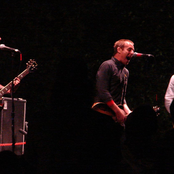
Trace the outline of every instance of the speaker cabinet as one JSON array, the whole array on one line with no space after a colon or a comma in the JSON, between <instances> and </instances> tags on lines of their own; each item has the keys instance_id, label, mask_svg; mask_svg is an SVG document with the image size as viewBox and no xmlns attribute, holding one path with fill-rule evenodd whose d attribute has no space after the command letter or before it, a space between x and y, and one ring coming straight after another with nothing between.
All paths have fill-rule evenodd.
<instances>
[{"instance_id":1,"label":"speaker cabinet","mask_svg":"<svg viewBox=\"0 0 174 174\"><path fill-rule=\"evenodd\" d=\"M24 154L25 136L27 132L26 131L27 122L26 121L26 100L18 98L14 98L14 105L12 105L12 99L7 97L3 97L2 100L2 108L0 116L0 151L8 150L13 151L16 155L20 155ZM14 115L12 112L12 106L14 106ZM13 119L13 114L14 116L14 125L12 121ZM12 127L14 128L13 130L12 132ZM13 146L13 142L14 144L14 149ZM13 124L14 126L14 127L12 126ZM14 142L13 140L14 137ZM13 133L14 131L14 135Z\"/></svg>"}]
</instances>

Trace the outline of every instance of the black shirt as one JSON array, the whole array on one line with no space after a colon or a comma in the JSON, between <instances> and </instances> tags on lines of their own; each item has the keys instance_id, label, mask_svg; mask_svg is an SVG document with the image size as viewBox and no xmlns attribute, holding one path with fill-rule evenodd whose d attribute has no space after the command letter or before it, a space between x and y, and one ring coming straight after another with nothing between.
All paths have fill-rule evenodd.
<instances>
[{"instance_id":1,"label":"black shirt","mask_svg":"<svg viewBox=\"0 0 174 174\"><path fill-rule=\"evenodd\" d=\"M109 60L105 61L101 64L97 73L96 78L97 95L95 100L97 100L94 102L105 102L105 103L112 100L117 104L122 104L126 103L125 97L127 85L128 78L129 76L129 72L121 62L116 59L116 58L113 57Z\"/></svg>"}]
</instances>

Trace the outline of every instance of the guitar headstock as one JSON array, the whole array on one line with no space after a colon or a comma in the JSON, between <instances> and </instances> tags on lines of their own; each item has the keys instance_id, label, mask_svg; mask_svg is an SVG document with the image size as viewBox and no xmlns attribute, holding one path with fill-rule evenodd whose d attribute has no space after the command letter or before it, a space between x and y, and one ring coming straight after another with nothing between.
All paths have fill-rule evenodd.
<instances>
[{"instance_id":1,"label":"guitar headstock","mask_svg":"<svg viewBox=\"0 0 174 174\"><path fill-rule=\"evenodd\" d=\"M26 64L27 65L27 69L28 67L31 73L33 71L36 70L38 65L34 59L30 59Z\"/></svg>"},{"instance_id":2,"label":"guitar headstock","mask_svg":"<svg viewBox=\"0 0 174 174\"><path fill-rule=\"evenodd\" d=\"M156 106L153 106L153 110L155 111L157 117L158 116L160 115L160 107Z\"/></svg>"}]
</instances>

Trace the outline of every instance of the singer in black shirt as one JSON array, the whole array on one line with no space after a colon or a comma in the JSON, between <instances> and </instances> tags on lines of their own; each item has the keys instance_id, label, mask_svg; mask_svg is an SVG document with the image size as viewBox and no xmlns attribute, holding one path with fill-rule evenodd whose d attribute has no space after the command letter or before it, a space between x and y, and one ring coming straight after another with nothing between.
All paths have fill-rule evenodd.
<instances>
[{"instance_id":1,"label":"singer in black shirt","mask_svg":"<svg viewBox=\"0 0 174 174\"><path fill-rule=\"evenodd\" d=\"M129 75L129 72L126 66L130 61L134 53L134 43L131 41L126 39L122 39L114 43L114 54L112 58L102 63L97 73L96 80L97 96L95 102L103 102L107 104L112 110L115 114L113 118L115 120L121 124L124 124L128 114L132 113L131 112L126 102L125 96L126 94L127 83ZM122 109L117 105L121 104L122 105Z\"/></svg>"},{"instance_id":2,"label":"singer in black shirt","mask_svg":"<svg viewBox=\"0 0 174 174\"><path fill-rule=\"evenodd\" d=\"M96 80L97 78L97 87L98 91L96 99L96 102L101 101L106 103L109 101L113 100L117 105L122 104L126 104L125 96L126 92L128 78L129 76L129 72L121 62L116 59L117 58L112 57L111 59L104 62L102 64L99 69L97 73Z\"/></svg>"},{"instance_id":3,"label":"singer in black shirt","mask_svg":"<svg viewBox=\"0 0 174 174\"><path fill-rule=\"evenodd\" d=\"M102 173L105 169L106 173L112 172L113 170L119 173L120 163L122 158L120 142L124 127L122 126L126 120L127 116L131 111L127 105L125 97L126 93L127 83L129 75L129 72L125 66L129 63L132 56L134 52L134 43L129 40L122 39L114 43L114 53L111 59L104 61L100 66L97 72L96 79L96 86L97 92L94 104L97 102L102 102L112 109L115 114L113 117L91 110L92 112L89 118L88 136L89 137L88 144L89 150L87 150L88 154L89 160L95 167L97 166L97 173ZM120 109L119 104L123 104L123 109Z\"/></svg>"}]
</instances>

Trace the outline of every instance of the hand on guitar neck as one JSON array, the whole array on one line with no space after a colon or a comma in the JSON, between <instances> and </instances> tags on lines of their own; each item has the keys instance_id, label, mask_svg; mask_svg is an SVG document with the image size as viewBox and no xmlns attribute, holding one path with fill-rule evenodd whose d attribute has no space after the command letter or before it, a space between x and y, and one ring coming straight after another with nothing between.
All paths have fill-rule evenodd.
<instances>
[{"instance_id":1,"label":"hand on guitar neck","mask_svg":"<svg viewBox=\"0 0 174 174\"><path fill-rule=\"evenodd\" d=\"M20 79L17 77L15 77L13 81L14 87L13 92L11 87L7 92L8 93L14 92L13 93L18 89L20 83Z\"/></svg>"},{"instance_id":2,"label":"hand on guitar neck","mask_svg":"<svg viewBox=\"0 0 174 174\"><path fill-rule=\"evenodd\" d=\"M27 65L27 68L21 73L11 81L5 86L0 85L0 98L2 98L4 94L9 93L11 92L12 84L14 84L14 88L15 87L12 92L14 92L17 88L22 78L23 78L28 74L32 72L37 68L37 64L36 61L35 61L31 59L30 59L26 65Z\"/></svg>"}]
</instances>

